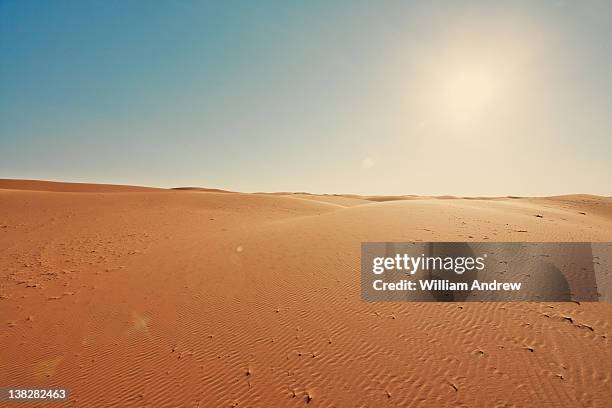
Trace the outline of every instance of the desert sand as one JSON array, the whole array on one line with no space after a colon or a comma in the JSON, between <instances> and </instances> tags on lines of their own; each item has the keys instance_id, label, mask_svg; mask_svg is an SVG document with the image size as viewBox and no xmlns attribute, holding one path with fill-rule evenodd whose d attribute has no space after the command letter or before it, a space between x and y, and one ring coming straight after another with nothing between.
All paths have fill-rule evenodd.
<instances>
[{"instance_id":1,"label":"desert sand","mask_svg":"<svg viewBox=\"0 0 612 408\"><path fill-rule=\"evenodd\" d=\"M444 407L610 406L612 399L612 303L366 303L360 297L360 243L368 241L612 241L612 198L582 195L543 198L365 197L351 195L275 194L246 194L190 188L171 190L124 186L0 180L0 359L0 387L67 387L70 391L69 402L53 406L104 407L400 407L411 406Z\"/></svg>"}]
</instances>

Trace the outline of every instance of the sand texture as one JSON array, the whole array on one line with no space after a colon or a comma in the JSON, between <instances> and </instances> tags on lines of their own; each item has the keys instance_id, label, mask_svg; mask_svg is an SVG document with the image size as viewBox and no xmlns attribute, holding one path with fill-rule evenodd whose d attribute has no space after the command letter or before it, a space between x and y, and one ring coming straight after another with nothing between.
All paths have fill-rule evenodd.
<instances>
[{"instance_id":1,"label":"sand texture","mask_svg":"<svg viewBox=\"0 0 612 408\"><path fill-rule=\"evenodd\" d=\"M0 180L0 386L70 388L70 402L53 406L104 407L417 407L609 407L612 400L612 303L365 303L360 298L360 245L362 241L612 241L612 198L581 195L543 198L365 197L352 195L274 194L246 194L190 188L170 190L123 186Z\"/></svg>"}]
</instances>

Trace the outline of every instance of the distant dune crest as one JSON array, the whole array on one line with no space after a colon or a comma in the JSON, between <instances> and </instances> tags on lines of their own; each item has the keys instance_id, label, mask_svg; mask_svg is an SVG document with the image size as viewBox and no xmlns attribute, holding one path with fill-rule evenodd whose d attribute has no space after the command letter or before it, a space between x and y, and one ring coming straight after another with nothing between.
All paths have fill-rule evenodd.
<instances>
[{"instance_id":1,"label":"distant dune crest","mask_svg":"<svg viewBox=\"0 0 612 408\"><path fill-rule=\"evenodd\" d=\"M83 183L61 182L54 181L34 180L4 179L0 179L0 189L21 190L39 191L60 192L91 192L95 193L108 192L135 192L158 191L162 191L165 189L147 187L124 185Z\"/></svg>"}]
</instances>

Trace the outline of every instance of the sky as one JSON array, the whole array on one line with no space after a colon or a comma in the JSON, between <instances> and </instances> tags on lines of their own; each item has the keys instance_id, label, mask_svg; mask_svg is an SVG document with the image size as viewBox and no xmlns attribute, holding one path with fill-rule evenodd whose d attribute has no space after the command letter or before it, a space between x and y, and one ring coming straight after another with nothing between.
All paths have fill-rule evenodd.
<instances>
[{"instance_id":1,"label":"sky","mask_svg":"<svg viewBox=\"0 0 612 408\"><path fill-rule=\"evenodd\" d=\"M172 187L197 186L243 191L306 191L316 193L459 195L549 195L582 193L612 196L612 2L606 1L254 1L34 1L0 0L0 177Z\"/></svg>"}]
</instances>

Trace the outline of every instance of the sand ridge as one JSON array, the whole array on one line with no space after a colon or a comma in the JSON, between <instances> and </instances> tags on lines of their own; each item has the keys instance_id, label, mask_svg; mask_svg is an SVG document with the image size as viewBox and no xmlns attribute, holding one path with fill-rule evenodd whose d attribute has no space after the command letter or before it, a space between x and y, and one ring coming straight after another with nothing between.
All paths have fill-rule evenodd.
<instances>
[{"instance_id":1,"label":"sand ridge","mask_svg":"<svg viewBox=\"0 0 612 408\"><path fill-rule=\"evenodd\" d=\"M107 192L134 192L157 191L163 191L163 189L156 188L124 185L102 184L80 183L76 183L36 180L1 179L0 179L0 189L9 189L35 191L74 192L92 192L96 193Z\"/></svg>"}]
</instances>

